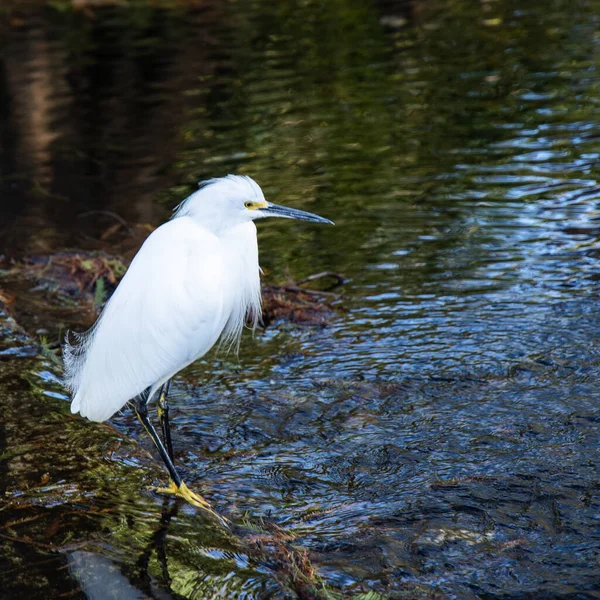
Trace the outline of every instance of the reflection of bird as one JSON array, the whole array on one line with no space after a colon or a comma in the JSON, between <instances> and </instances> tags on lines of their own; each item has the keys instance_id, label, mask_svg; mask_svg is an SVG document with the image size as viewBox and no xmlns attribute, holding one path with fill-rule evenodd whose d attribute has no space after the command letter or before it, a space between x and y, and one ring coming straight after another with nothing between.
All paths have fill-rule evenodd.
<instances>
[{"instance_id":1,"label":"reflection of bird","mask_svg":"<svg viewBox=\"0 0 600 600\"><path fill-rule=\"evenodd\" d=\"M168 416L167 396L170 379L179 371L208 352L219 339L228 344L237 344L247 316L256 324L259 317L261 302L256 228L253 221L263 217L282 217L325 223L332 222L311 213L279 206L266 201L259 186L249 177L231 175L207 181L178 207L172 219L153 232L144 243L94 326L85 334L76 336L77 343L72 347L67 340L64 347L65 385L73 394L71 410L94 421L105 421L132 399L137 415L150 435L168 469L171 478L170 491L201 507L208 508L206 501L189 490L174 467ZM147 403L157 395L164 445L148 418Z\"/></svg>"}]
</instances>

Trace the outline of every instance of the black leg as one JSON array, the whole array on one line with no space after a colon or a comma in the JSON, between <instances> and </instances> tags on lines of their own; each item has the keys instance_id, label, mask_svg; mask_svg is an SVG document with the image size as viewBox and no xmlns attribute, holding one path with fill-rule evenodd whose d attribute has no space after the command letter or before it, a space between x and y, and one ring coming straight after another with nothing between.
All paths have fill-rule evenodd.
<instances>
[{"instance_id":1,"label":"black leg","mask_svg":"<svg viewBox=\"0 0 600 600\"><path fill-rule=\"evenodd\" d=\"M174 494L184 499L191 504L202 509L213 516L223 525L227 526L228 520L214 512L214 511L208 502L201 496L191 491L183 481L178 473L168 452L148 417L147 406L148 399L148 389L134 400L134 406L137 416L152 439L169 473L171 480L169 487L157 491L165 493ZM166 420L166 427L165 431L168 431L168 420ZM166 440L171 440L169 436Z\"/></svg>"},{"instance_id":2,"label":"black leg","mask_svg":"<svg viewBox=\"0 0 600 600\"><path fill-rule=\"evenodd\" d=\"M169 456L172 462L174 461L174 456L170 429L169 414L168 395L170 387L170 379L159 389L158 404L158 414L163 435L163 439Z\"/></svg>"},{"instance_id":3,"label":"black leg","mask_svg":"<svg viewBox=\"0 0 600 600\"><path fill-rule=\"evenodd\" d=\"M134 405L137 416L152 439L162 459L166 466L172 480L177 488L181 487L182 481L169 455L155 429L148 418L147 407L147 394L142 394L135 399Z\"/></svg>"}]
</instances>

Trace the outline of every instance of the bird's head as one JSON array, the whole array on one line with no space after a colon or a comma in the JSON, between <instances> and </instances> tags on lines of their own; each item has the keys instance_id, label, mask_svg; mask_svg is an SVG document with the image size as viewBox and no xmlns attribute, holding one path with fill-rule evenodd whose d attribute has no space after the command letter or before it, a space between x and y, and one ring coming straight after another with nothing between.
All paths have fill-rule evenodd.
<instances>
[{"instance_id":1,"label":"bird's head","mask_svg":"<svg viewBox=\"0 0 600 600\"><path fill-rule=\"evenodd\" d=\"M217 230L221 230L238 224L266 217L279 217L321 223L334 224L330 220L305 211L285 207L266 201L259 185L252 178L245 176L229 175L222 178L211 179L200 183L200 189L183 201L176 209L174 217L188 216L196 219L205 226L209 226Z\"/></svg>"}]
</instances>

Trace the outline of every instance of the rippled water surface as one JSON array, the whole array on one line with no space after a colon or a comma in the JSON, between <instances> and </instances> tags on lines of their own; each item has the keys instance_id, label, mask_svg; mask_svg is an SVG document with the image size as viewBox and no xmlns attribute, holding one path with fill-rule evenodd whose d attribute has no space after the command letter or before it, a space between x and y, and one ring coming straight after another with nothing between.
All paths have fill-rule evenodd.
<instances>
[{"instance_id":1,"label":"rippled water surface","mask_svg":"<svg viewBox=\"0 0 600 600\"><path fill-rule=\"evenodd\" d=\"M600 79L598 74L600 3L595 0L348 2L73 2L0 6L0 235L6 258L92 247L117 220L157 226L200 179L236 172L254 176L270 200L316 212L336 221L335 228L272 220L259 223L261 262L270 283L328 270L344 275L343 297L327 326L302 327L282 321L243 339L239 357L215 352L180 374L172 390L175 453L189 480L236 522L269 520L291 535L333 597L392 598L598 598L600 586L599 410L600 340L598 297L600 274ZM84 520L75 501L42 493L33 501L54 515L55 529L6 528L24 546L1 545L10 567L0 585L7 596L104 598L94 587L111 573L114 598L292 598L303 593L286 588L267 560L254 560L206 533L187 507L177 511L149 492L127 492L121 506L100 495ZM0 426L6 496L25 486L10 444L28 444L27 423L38 409L29 401L23 410L8 410ZM10 386L15 368L41 373L46 398L55 397L49 429L73 420L54 380L59 368L11 357ZM122 435L150 448L133 416L128 411L112 419ZM136 472L146 463L122 451L109 459ZM41 547L71 520L72 530L58 550ZM85 539L84 529L94 544L65 548L67 538ZM67 470L55 478L64 486L78 475ZM81 444L81 435L65 445L65 455ZM105 444L96 450L101 465L109 453ZM93 478L81 485L95 498ZM54 480L52 463L39 469ZM39 540L31 552L23 550L30 539ZM35 579L22 575L35 564Z\"/></svg>"}]
</instances>

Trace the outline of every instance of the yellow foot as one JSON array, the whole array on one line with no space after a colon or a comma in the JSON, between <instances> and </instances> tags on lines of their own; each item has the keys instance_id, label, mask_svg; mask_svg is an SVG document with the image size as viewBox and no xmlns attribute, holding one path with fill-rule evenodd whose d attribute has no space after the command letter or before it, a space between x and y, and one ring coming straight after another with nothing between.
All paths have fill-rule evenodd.
<instances>
[{"instance_id":1,"label":"yellow foot","mask_svg":"<svg viewBox=\"0 0 600 600\"><path fill-rule=\"evenodd\" d=\"M208 501L188 488L186 484L183 481L179 487L171 480L168 487L164 488L158 488L155 490L159 493L174 495L184 499L190 504L210 514L218 519L223 524L227 525L228 521L226 518L216 513Z\"/></svg>"},{"instance_id":2,"label":"yellow foot","mask_svg":"<svg viewBox=\"0 0 600 600\"><path fill-rule=\"evenodd\" d=\"M171 480L167 488L159 488L155 491L159 493L175 495L184 499L189 503L199 508L208 510L212 510L211 504L201 496L190 490L183 481L178 489L175 483Z\"/></svg>"}]
</instances>

